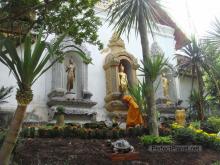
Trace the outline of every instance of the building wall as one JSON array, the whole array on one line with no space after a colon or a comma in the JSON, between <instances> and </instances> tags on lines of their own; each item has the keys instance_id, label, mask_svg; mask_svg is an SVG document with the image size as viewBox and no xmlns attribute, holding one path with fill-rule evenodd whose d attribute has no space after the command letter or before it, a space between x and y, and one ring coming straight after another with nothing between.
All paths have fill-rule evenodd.
<instances>
[{"instance_id":1,"label":"building wall","mask_svg":"<svg viewBox=\"0 0 220 165\"><path fill-rule=\"evenodd\" d=\"M179 91L180 89L180 99L183 100L183 106L188 107L189 103L189 97L191 92L192 86L192 81L191 77L179 77L180 84L179 89L180 87ZM194 85L194 89L198 89L198 84L196 80L195 79Z\"/></svg>"},{"instance_id":2,"label":"building wall","mask_svg":"<svg viewBox=\"0 0 220 165\"><path fill-rule=\"evenodd\" d=\"M97 47L93 45L86 43L86 48L89 52L93 60L93 64L89 64L88 69L88 91L92 92L93 94L92 100L97 102L97 105L93 109L97 112L98 116L98 120L102 120L106 118L107 113L104 107L104 98L106 94L106 88L105 84L106 82L105 77L105 73L103 68L105 57ZM47 95L51 92L52 76L52 70L49 70L34 84L33 89L34 97L32 102L28 109L28 112L34 111L42 120L47 120L47 108L46 104L47 100ZM175 32L172 28L160 25L161 32L156 32L154 38L155 40L164 52L166 57L168 57L171 64L175 66L177 62L173 59L175 51L175 42L173 34ZM1 105L1 109L8 110L14 110L16 107L15 93L16 91L16 82L12 75L9 75L9 70L0 63L0 86L15 86L14 91L12 95L8 100L9 103ZM135 36L134 29L132 29L129 35L129 41L126 36L122 34L122 39L124 40L127 51L135 56L138 60L139 64L142 59L142 52L140 40L139 36ZM105 20L105 15L100 15L103 21L103 25L98 32L100 39L103 43L106 49L109 40L113 34L112 27L108 27L108 24ZM180 98L186 98L188 90L185 90L188 86L187 84L187 80L184 80L183 86L177 88L176 91L179 90L181 91ZM153 40L149 33L150 46L153 42ZM175 80L177 83L178 81L176 78ZM54 37L50 37L51 40ZM183 88L185 92L182 92ZM137 75L140 73L138 71Z\"/></svg>"}]
</instances>

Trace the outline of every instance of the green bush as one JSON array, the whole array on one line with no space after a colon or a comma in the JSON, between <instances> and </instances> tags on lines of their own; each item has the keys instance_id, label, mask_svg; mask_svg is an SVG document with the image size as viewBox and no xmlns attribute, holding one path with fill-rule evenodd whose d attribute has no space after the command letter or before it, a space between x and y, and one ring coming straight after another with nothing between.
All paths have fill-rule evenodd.
<instances>
[{"instance_id":1,"label":"green bush","mask_svg":"<svg viewBox=\"0 0 220 165\"><path fill-rule=\"evenodd\" d=\"M34 138L35 136L35 127L30 127L29 130L29 136L30 138Z\"/></svg>"},{"instance_id":2,"label":"green bush","mask_svg":"<svg viewBox=\"0 0 220 165\"><path fill-rule=\"evenodd\" d=\"M220 161L216 160L218 161L213 162L211 165L220 165Z\"/></svg>"},{"instance_id":3,"label":"green bush","mask_svg":"<svg viewBox=\"0 0 220 165\"><path fill-rule=\"evenodd\" d=\"M56 109L57 113L59 114L63 114L65 112L65 108L62 106L58 106Z\"/></svg>"},{"instance_id":4,"label":"green bush","mask_svg":"<svg viewBox=\"0 0 220 165\"><path fill-rule=\"evenodd\" d=\"M207 121L208 125L210 125L216 133L220 131L220 117L209 117Z\"/></svg>"},{"instance_id":5,"label":"green bush","mask_svg":"<svg viewBox=\"0 0 220 165\"><path fill-rule=\"evenodd\" d=\"M29 136L29 128L25 127L23 128L22 129L20 135L20 136L24 138Z\"/></svg>"},{"instance_id":6,"label":"green bush","mask_svg":"<svg viewBox=\"0 0 220 165\"><path fill-rule=\"evenodd\" d=\"M119 138L119 131L117 129L113 129L112 132L112 138L115 139Z\"/></svg>"},{"instance_id":7,"label":"green bush","mask_svg":"<svg viewBox=\"0 0 220 165\"><path fill-rule=\"evenodd\" d=\"M67 126L63 128L63 136L64 138L69 137L74 137L74 134L73 127L69 126Z\"/></svg>"},{"instance_id":8,"label":"green bush","mask_svg":"<svg viewBox=\"0 0 220 165\"><path fill-rule=\"evenodd\" d=\"M0 147L1 147L4 141L6 135L6 131L1 131L0 134Z\"/></svg>"},{"instance_id":9,"label":"green bush","mask_svg":"<svg viewBox=\"0 0 220 165\"><path fill-rule=\"evenodd\" d=\"M179 128L174 128L172 133L173 137L173 139L182 144L186 144L189 143L194 144L201 145L204 147L210 148L213 149L220 151L220 139L216 137L216 134L210 134L200 129L191 128L177 127Z\"/></svg>"},{"instance_id":10,"label":"green bush","mask_svg":"<svg viewBox=\"0 0 220 165\"><path fill-rule=\"evenodd\" d=\"M200 121L194 121L190 123L191 126L196 129L200 129L201 124Z\"/></svg>"},{"instance_id":11,"label":"green bush","mask_svg":"<svg viewBox=\"0 0 220 165\"><path fill-rule=\"evenodd\" d=\"M193 143L195 138L195 134L194 131L188 128L177 128L179 129L174 129L172 133L173 134L173 138L178 142L182 144Z\"/></svg>"},{"instance_id":12,"label":"green bush","mask_svg":"<svg viewBox=\"0 0 220 165\"><path fill-rule=\"evenodd\" d=\"M99 122L86 123L82 126L85 128L95 129L99 128L100 129L107 128L106 124L104 123L106 122L101 121Z\"/></svg>"},{"instance_id":13,"label":"green bush","mask_svg":"<svg viewBox=\"0 0 220 165\"><path fill-rule=\"evenodd\" d=\"M194 137L194 139L195 143L201 145L205 147L211 147L212 149L215 139L215 137L211 137L205 134L201 133L196 133Z\"/></svg>"},{"instance_id":14,"label":"green bush","mask_svg":"<svg viewBox=\"0 0 220 165\"><path fill-rule=\"evenodd\" d=\"M216 150L220 151L220 140L219 139L215 139L213 143L212 148L214 148Z\"/></svg>"},{"instance_id":15,"label":"green bush","mask_svg":"<svg viewBox=\"0 0 220 165\"><path fill-rule=\"evenodd\" d=\"M161 144L172 144L173 142L172 137L170 136L159 136L159 137L151 135L143 135L145 136L141 136L140 139L141 143L145 145Z\"/></svg>"}]
</instances>

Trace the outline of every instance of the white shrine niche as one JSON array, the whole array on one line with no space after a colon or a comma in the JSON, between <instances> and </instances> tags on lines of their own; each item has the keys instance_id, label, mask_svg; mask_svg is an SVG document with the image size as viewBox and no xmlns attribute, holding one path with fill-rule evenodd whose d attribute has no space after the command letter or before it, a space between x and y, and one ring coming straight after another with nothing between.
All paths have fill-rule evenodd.
<instances>
[{"instance_id":1,"label":"white shrine niche","mask_svg":"<svg viewBox=\"0 0 220 165\"><path fill-rule=\"evenodd\" d=\"M75 99L83 99L89 97L88 95L92 95L91 94L88 90L88 64L84 62L82 58L78 55L75 48L70 46L68 48L68 45L73 45L72 41L65 41L65 39L62 46L66 48L64 50L63 48L64 55L65 53L64 59L62 62L58 62L52 66L52 91L55 91L62 92L66 93L67 89L67 75L66 68L69 64L69 61L71 58L75 66L75 78L74 80L72 92L76 94ZM79 48L85 52L88 56L89 52L82 46L79 46Z\"/></svg>"},{"instance_id":2,"label":"white shrine niche","mask_svg":"<svg viewBox=\"0 0 220 165\"><path fill-rule=\"evenodd\" d=\"M70 39L66 38L61 44L61 48L64 54L64 58L62 62L58 62L52 66L52 90L50 94L47 94L49 98L47 104L49 107L49 121L53 122L55 119L57 114L57 110L56 110L58 106L63 106L64 110L65 122L90 122L96 119L96 112L91 108L98 104L90 99L92 95L88 90L88 63L83 60L80 55L76 53L75 43ZM67 75L66 68L69 64L70 58L75 66L75 77L73 85L73 89L69 92L67 92ZM90 53L82 46L78 46L87 56Z\"/></svg>"},{"instance_id":3,"label":"white shrine niche","mask_svg":"<svg viewBox=\"0 0 220 165\"><path fill-rule=\"evenodd\" d=\"M163 71L164 74L165 72L166 77L169 81L169 99L173 101L174 102L178 101L177 100L176 81L175 83L175 74L171 69L167 68L166 67ZM153 57L160 55L164 55L165 54L161 47L159 45L155 40L151 45L151 50L150 50L152 58ZM156 79L155 85L157 88L156 93L156 97L159 98L163 98L163 90L162 85L161 76L162 75L158 76L157 81Z\"/></svg>"},{"instance_id":4,"label":"white shrine niche","mask_svg":"<svg viewBox=\"0 0 220 165\"><path fill-rule=\"evenodd\" d=\"M78 54L74 52L69 51L71 52L66 52L65 55L64 59L62 63L57 63L53 66L52 75L52 86L53 90L61 89L66 91L67 81L67 75L66 68L69 64L69 60L72 59L75 66L75 78L74 80L72 92L76 93L76 98L78 99L83 98L83 91L87 91L87 83L88 79L87 70L87 63L86 65Z\"/></svg>"}]
</instances>

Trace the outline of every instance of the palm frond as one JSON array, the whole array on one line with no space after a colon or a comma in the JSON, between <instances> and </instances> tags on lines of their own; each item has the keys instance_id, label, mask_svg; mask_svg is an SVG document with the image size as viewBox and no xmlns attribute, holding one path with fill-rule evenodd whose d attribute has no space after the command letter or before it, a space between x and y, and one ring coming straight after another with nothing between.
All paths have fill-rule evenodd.
<instances>
[{"instance_id":1,"label":"palm frond","mask_svg":"<svg viewBox=\"0 0 220 165\"><path fill-rule=\"evenodd\" d=\"M159 15L155 7L155 6L160 7L160 5L158 2L158 0L154 1L150 0L118 0L114 2L113 3L109 8L108 16L108 20L110 25L114 25L113 27L119 35L119 37L122 33L126 33L128 38L129 38L129 34L132 28L134 27L136 35L137 34L138 34L140 15L143 14L147 27L150 31L153 36L153 29L157 29L158 30L156 23L159 17Z\"/></svg>"},{"instance_id":2,"label":"palm frond","mask_svg":"<svg viewBox=\"0 0 220 165\"><path fill-rule=\"evenodd\" d=\"M212 25L212 30L210 31L208 31L208 35L206 36L205 40L210 43L214 46L219 49L220 47L220 23L219 19L216 18L213 24Z\"/></svg>"},{"instance_id":3,"label":"palm frond","mask_svg":"<svg viewBox=\"0 0 220 165\"><path fill-rule=\"evenodd\" d=\"M139 70L147 75L151 81L152 82L154 82L157 78L162 72L165 68L165 67L169 67L168 63L168 59L166 58L162 55L157 55L152 58L148 58L144 61L146 62L141 61L143 66L142 68L141 66Z\"/></svg>"},{"instance_id":4,"label":"palm frond","mask_svg":"<svg viewBox=\"0 0 220 165\"><path fill-rule=\"evenodd\" d=\"M4 101L11 96L10 94L12 93L13 87L1 87L0 90L0 104L5 103L7 103L7 101Z\"/></svg>"},{"instance_id":5,"label":"palm frond","mask_svg":"<svg viewBox=\"0 0 220 165\"><path fill-rule=\"evenodd\" d=\"M60 46L61 42L62 42L66 35L66 34L61 35L51 44L46 43L42 38L42 32L40 32L33 47L32 48L31 39L31 35L29 34L26 36L24 44L24 53L20 56L18 56L18 54L16 50L16 46L8 39L3 36L0 36L0 62L2 62L10 71L15 77L17 81L18 85L20 89L28 89L37 81L39 77L49 69L53 66L52 65L62 58L64 55L64 53L61 53ZM86 58L86 54L80 49L76 49L77 55L78 55L82 57L88 61L86 62L91 62L91 59ZM76 46L73 47L76 48Z\"/></svg>"}]
</instances>

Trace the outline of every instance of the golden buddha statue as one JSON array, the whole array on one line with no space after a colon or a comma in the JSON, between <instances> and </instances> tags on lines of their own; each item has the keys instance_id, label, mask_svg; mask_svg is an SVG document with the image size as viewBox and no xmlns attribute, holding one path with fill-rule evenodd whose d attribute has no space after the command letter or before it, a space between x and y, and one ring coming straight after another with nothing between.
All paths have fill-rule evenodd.
<instances>
[{"instance_id":1,"label":"golden buddha statue","mask_svg":"<svg viewBox=\"0 0 220 165\"><path fill-rule=\"evenodd\" d=\"M73 90L73 85L75 78L75 65L73 63L72 59L69 60L69 64L66 68L67 76L67 91L70 92L71 90L72 88Z\"/></svg>"},{"instance_id":2,"label":"golden buddha statue","mask_svg":"<svg viewBox=\"0 0 220 165\"><path fill-rule=\"evenodd\" d=\"M163 90L163 96L167 98L169 97L169 81L166 77L165 73L162 73L161 77Z\"/></svg>"},{"instance_id":3,"label":"golden buddha statue","mask_svg":"<svg viewBox=\"0 0 220 165\"><path fill-rule=\"evenodd\" d=\"M120 63L119 70L119 74L118 72L119 80L119 84L120 92L125 93L127 92L128 88L128 82L127 75L124 71L124 66L121 64Z\"/></svg>"}]
</instances>

